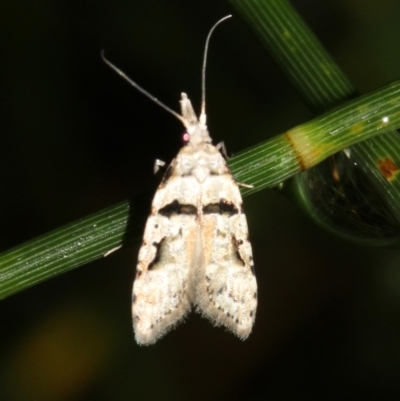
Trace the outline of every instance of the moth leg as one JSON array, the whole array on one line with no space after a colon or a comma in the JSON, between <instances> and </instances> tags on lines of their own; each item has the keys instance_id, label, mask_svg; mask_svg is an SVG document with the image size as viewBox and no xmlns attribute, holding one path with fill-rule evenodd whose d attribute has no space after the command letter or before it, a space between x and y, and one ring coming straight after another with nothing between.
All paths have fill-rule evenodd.
<instances>
[{"instance_id":1,"label":"moth leg","mask_svg":"<svg viewBox=\"0 0 400 401\"><path fill-rule=\"evenodd\" d=\"M159 159L156 159L154 165L154 174L155 174L159 171L160 167L164 167L166 164L165 162Z\"/></svg>"},{"instance_id":2,"label":"moth leg","mask_svg":"<svg viewBox=\"0 0 400 401\"><path fill-rule=\"evenodd\" d=\"M241 182L237 182L237 185L244 188L248 188L250 189L254 188L254 185L242 183Z\"/></svg>"},{"instance_id":3,"label":"moth leg","mask_svg":"<svg viewBox=\"0 0 400 401\"><path fill-rule=\"evenodd\" d=\"M216 145L217 150L219 150L225 159L228 160L229 158L227 154L225 143L222 141ZM237 185L242 187L245 188L254 188L254 186L253 185L237 182Z\"/></svg>"},{"instance_id":4,"label":"moth leg","mask_svg":"<svg viewBox=\"0 0 400 401\"><path fill-rule=\"evenodd\" d=\"M225 159L228 160L229 158L228 156L226 147L224 141L220 141L216 146L217 150L219 150Z\"/></svg>"},{"instance_id":5,"label":"moth leg","mask_svg":"<svg viewBox=\"0 0 400 401\"><path fill-rule=\"evenodd\" d=\"M121 246L123 245L119 245L119 246L113 248L109 250L103 254L103 257L106 257L113 253L123 247Z\"/></svg>"}]
</instances>

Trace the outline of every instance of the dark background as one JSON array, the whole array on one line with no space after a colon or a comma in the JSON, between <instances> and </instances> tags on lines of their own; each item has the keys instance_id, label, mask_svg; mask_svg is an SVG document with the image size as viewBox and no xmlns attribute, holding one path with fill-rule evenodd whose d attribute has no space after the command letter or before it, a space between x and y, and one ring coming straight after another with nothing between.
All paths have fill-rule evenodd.
<instances>
[{"instance_id":1,"label":"dark background","mask_svg":"<svg viewBox=\"0 0 400 401\"><path fill-rule=\"evenodd\" d=\"M152 347L138 347L132 337L130 299L138 246L129 247L0 302L0 399L32 401L161 399L168 400L280 400L393 399L400 389L400 256L397 250L367 248L335 238L311 223L293 203L274 190L265 190L245 199L259 286L259 307L254 331L245 343L195 315ZM0 4L0 252L155 186L159 178L151 174L155 157L169 161L181 146L182 124L129 86L100 60L100 50L137 82L176 111L181 90L188 93L198 111L200 100L200 69L205 38L211 26L224 15L234 12L228 2L211 0L167 1L145 0L48 1L7 0ZM299 95L238 15L218 28L211 42L207 74L207 106L209 127L215 142L223 140L231 154L313 118ZM291 1L362 94L400 78L400 2L396 0L295 0Z\"/></svg>"}]
</instances>

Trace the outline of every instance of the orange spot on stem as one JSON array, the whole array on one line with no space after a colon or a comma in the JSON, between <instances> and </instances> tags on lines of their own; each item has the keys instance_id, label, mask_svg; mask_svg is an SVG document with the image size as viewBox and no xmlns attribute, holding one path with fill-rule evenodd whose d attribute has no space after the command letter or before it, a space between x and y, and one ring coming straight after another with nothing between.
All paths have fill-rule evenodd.
<instances>
[{"instance_id":1,"label":"orange spot on stem","mask_svg":"<svg viewBox=\"0 0 400 401\"><path fill-rule=\"evenodd\" d=\"M378 160L378 166L381 172L385 178L389 181L395 178L399 170L399 169L393 160L389 158L384 158L386 159L382 159Z\"/></svg>"},{"instance_id":2,"label":"orange spot on stem","mask_svg":"<svg viewBox=\"0 0 400 401\"><path fill-rule=\"evenodd\" d=\"M306 167L303 159L300 153L292 139L288 131L284 135L285 138L293 150L294 153L300 167L301 172L302 171L306 170Z\"/></svg>"}]
</instances>

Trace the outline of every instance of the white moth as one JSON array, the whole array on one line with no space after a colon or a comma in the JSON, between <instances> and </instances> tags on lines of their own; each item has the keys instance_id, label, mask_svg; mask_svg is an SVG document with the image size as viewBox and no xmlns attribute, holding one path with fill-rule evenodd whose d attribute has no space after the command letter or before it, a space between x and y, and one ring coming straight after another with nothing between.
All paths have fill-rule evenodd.
<instances>
[{"instance_id":1,"label":"white moth","mask_svg":"<svg viewBox=\"0 0 400 401\"><path fill-rule=\"evenodd\" d=\"M242 339L246 339L250 333L255 320L257 301L257 285L255 277L251 245L248 238L248 229L245 215L242 209L242 200L238 185L232 175L220 150L224 145L213 146L206 124L205 103L205 68L208 45L211 34L217 25L229 16L217 22L210 31L206 42L203 65L203 97L201 115L198 119L186 94L181 95L181 115L168 108L131 80L120 70L103 57L105 62L140 91L181 120L187 131L184 135L185 144L168 167L152 201L151 212L146 224L142 245L139 252L136 276L133 287L132 308L134 332L137 343L141 345L153 344L182 320L192 308L209 319L217 326L224 326ZM163 165L158 160L155 166Z\"/></svg>"}]
</instances>

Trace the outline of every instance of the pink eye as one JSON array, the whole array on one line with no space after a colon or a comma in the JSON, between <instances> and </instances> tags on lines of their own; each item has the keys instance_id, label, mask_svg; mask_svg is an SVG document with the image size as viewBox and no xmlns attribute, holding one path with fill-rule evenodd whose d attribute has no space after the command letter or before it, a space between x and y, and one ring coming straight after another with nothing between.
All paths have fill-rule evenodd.
<instances>
[{"instance_id":1,"label":"pink eye","mask_svg":"<svg viewBox=\"0 0 400 401\"><path fill-rule=\"evenodd\" d=\"M190 135L186 132L185 132L182 137L182 139L184 143L188 143L190 138Z\"/></svg>"}]
</instances>

